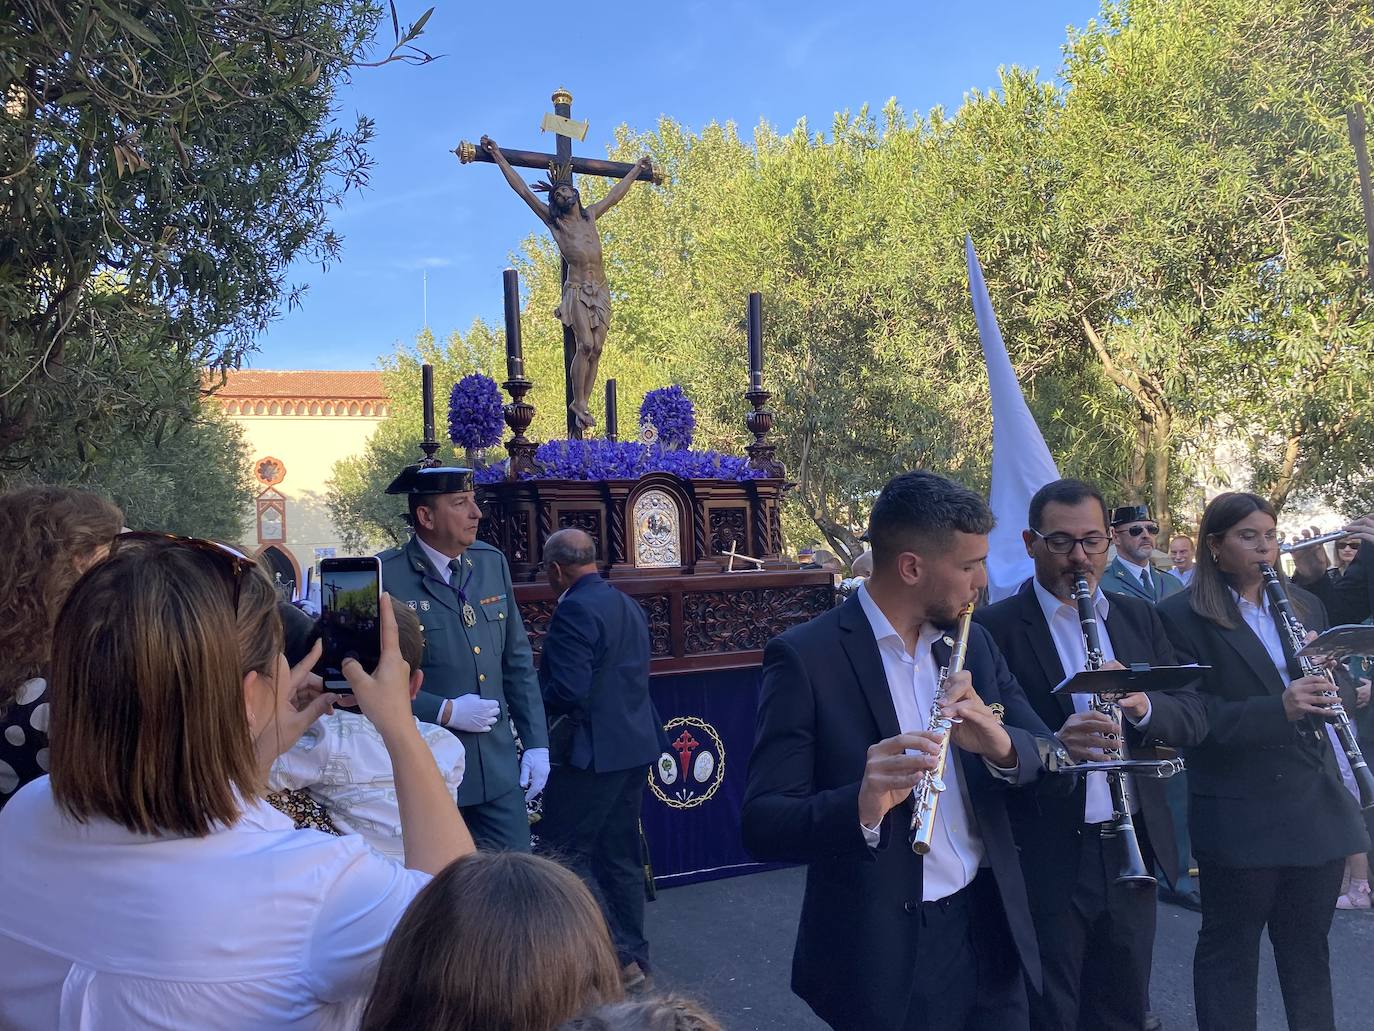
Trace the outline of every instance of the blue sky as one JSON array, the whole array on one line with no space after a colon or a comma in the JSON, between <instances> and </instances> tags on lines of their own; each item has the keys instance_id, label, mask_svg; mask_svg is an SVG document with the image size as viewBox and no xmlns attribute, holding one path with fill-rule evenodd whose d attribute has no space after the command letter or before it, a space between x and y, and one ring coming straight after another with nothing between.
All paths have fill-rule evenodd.
<instances>
[{"instance_id":1,"label":"blue sky","mask_svg":"<svg viewBox=\"0 0 1374 1031\"><path fill-rule=\"evenodd\" d=\"M460 165L451 151L461 138L476 141L484 132L509 148L550 150L554 140L538 130L554 89L564 85L574 96L573 117L590 120L590 133L574 152L603 157L617 124L649 129L664 114L696 130L712 122L735 122L745 135L762 119L785 131L805 116L814 130L828 129L834 111L877 108L894 95L907 111L957 107L968 90L995 86L998 66L1015 64L1055 73L1068 24L1081 26L1098 12L1097 0L1045 0L796 2L626 3L602 6L599 22L587 20L585 5L574 5L560 26L542 13L557 5L439 1L420 45L443 58L420 68L398 65L362 70L339 99L342 116L363 112L376 120L375 165L369 189L348 196L332 221L344 238L342 258L324 271L306 264L293 269L292 281L310 284L301 305L274 323L247 364L259 369L369 368L423 328L422 279L428 274L428 322L441 338L481 317L497 323L501 312L500 272L536 222L491 165ZM402 20L414 20L427 4L422 0L397 0ZM378 39L390 40L389 20Z\"/></svg>"}]
</instances>

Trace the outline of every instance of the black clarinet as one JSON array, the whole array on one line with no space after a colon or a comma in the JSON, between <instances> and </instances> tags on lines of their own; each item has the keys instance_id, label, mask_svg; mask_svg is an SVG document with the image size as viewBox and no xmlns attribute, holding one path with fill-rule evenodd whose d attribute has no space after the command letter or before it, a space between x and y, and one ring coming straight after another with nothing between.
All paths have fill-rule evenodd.
<instances>
[{"instance_id":1,"label":"black clarinet","mask_svg":"<svg viewBox=\"0 0 1374 1031\"><path fill-rule=\"evenodd\" d=\"M1117 883L1156 884L1156 879L1148 872L1143 859L1130 807L1126 773L1123 768L1106 772L1113 809L1112 819L1102 832L1104 847L1115 842L1119 850ZM1093 671L1102 668L1104 657L1092 592L1085 578L1079 577L1075 582L1073 596L1077 606L1086 649L1086 670ZM1122 714L1119 705L1107 698L1094 694L1092 698L1092 709L1108 716L1121 728ZM1108 762L1125 762L1120 745L1125 737L1118 737L1116 746L1105 751Z\"/></svg>"},{"instance_id":2,"label":"black clarinet","mask_svg":"<svg viewBox=\"0 0 1374 1031\"><path fill-rule=\"evenodd\" d=\"M1340 699L1332 672L1309 658L1298 654L1304 645L1307 632L1296 616L1278 573L1271 565L1262 562L1259 567L1271 607L1274 611L1290 673L1296 679L1307 676L1324 677L1332 686L1326 695L1330 700L1325 719L1313 717L1309 722L1315 738L1325 741L1325 725L1331 724L1348 761L1357 786L1361 810L1374 807L1374 774L1370 770L1358 743L1352 723Z\"/></svg>"}]
</instances>

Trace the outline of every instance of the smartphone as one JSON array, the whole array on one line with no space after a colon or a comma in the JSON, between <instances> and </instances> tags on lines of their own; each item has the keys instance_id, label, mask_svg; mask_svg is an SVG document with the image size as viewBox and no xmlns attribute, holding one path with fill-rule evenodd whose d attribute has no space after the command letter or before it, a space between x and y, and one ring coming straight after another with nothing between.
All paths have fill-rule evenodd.
<instances>
[{"instance_id":1,"label":"smartphone","mask_svg":"<svg viewBox=\"0 0 1374 1031\"><path fill-rule=\"evenodd\" d=\"M348 558L326 558L321 561L320 576L321 614L319 624L323 646L323 654L317 670L323 678L326 690L341 692L349 691L340 667L346 658L353 657L368 672L374 671L380 660L380 598L381 588L380 561L374 557L352 557Z\"/></svg>"}]
</instances>

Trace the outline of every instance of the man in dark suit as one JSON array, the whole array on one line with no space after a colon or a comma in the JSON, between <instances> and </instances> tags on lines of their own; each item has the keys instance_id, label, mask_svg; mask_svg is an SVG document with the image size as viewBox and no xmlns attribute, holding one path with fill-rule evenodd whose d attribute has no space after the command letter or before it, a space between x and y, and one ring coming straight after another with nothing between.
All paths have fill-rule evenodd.
<instances>
[{"instance_id":1,"label":"man in dark suit","mask_svg":"<svg viewBox=\"0 0 1374 1031\"><path fill-rule=\"evenodd\" d=\"M1111 516L1111 527L1117 554L1105 570L1101 585L1103 590L1125 594L1155 603L1184 589L1182 582L1177 578L1156 568L1151 562L1160 530L1158 523L1151 518L1148 507L1143 505L1129 505L1113 509Z\"/></svg>"},{"instance_id":2,"label":"man in dark suit","mask_svg":"<svg viewBox=\"0 0 1374 1031\"><path fill-rule=\"evenodd\" d=\"M641 858L639 820L647 768L664 750L661 723L650 698L650 640L646 618L637 602L602 579L597 570L595 544L585 531L571 528L555 532L546 540L542 554L549 584L561 594L542 647L539 677L545 708L552 721L550 736L553 767L544 796L544 816L536 828L541 850L553 853L583 878L601 905L617 949L627 987L643 987L649 967L648 946L644 936L644 876Z\"/></svg>"},{"instance_id":3,"label":"man in dark suit","mask_svg":"<svg viewBox=\"0 0 1374 1031\"><path fill-rule=\"evenodd\" d=\"M1122 839L1110 835L1115 809L1105 773L1077 777L1071 794L1017 793L1008 802L1025 876L1044 969L1044 992L1031 998L1031 1026L1039 1031L1138 1031L1145 1026L1156 911L1153 882L1115 883L1125 859ZM1073 591L1080 576L1091 588L1106 669L1130 664L1173 665L1176 657L1152 604L1140 599L1098 590L1108 547L1105 503L1097 489L1076 480L1058 480L1043 487L1032 497L1024 539L1036 572L1015 595L978 612L974 619L987 628L1033 707L1077 761L1101 761L1122 730L1104 714L1092 710L1089 696L1051 694L1064 678L1085 668L1086 646ZM1187 747L1200 742L1206 732L1203 700L1192 690L1173 694L1135 693L1119 701L1126 722L1124 751L1130 759L1160 759L1155 746ZM1132 778L1127 787L1145 870L1157 859L1171 880L1178 877L1172 822L1159 780Z\"/></svg>"},{"instance_id":4,"label":"man in dark suit","mask_svg":"<svg viewBox=\"0 0 1374 1031\"><path fill-rule=\"evenodd\" d=\"M1039 959L1007 810L1007 795L1039 778L1058 747L1026 700L984 629L971 625L964 671L947 677L940 712L955 719L928 855L916 855L909 843L913 789L935 764L944 732L928 730L941 669L948 664L959 614L986 584L987 535L994 520L984 501L966 488L928 472L910 472L889 481L871 511L874 574L848 602L771 640L765 648L762 694L742 813L743 843L758 859L807 863L807 881L793 963L792 988L832 1028L1016 1031L1027 1027L1025 980L1039 984Z\"/></svg>"}]
</instances>

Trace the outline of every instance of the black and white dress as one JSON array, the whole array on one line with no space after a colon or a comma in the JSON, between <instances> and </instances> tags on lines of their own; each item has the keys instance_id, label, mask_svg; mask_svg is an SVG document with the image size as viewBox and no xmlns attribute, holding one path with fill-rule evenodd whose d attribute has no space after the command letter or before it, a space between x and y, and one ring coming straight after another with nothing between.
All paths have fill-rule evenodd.
<instances>
[{"instance_id":1,"label":"black and white dress","mask_svg":"<svg viewBox=\"0 0 1374 1031\"><path fill-rule=\"evenodd\" d=\"M49 709L46 680L35 677L21 684L14 700L0 715L0 809L25 784L47 773L49 764L49 744L48 735Z\"/></svg>"}]
</instances>

